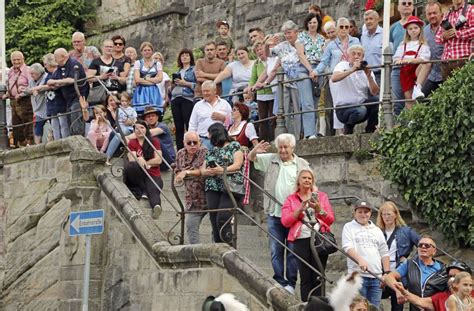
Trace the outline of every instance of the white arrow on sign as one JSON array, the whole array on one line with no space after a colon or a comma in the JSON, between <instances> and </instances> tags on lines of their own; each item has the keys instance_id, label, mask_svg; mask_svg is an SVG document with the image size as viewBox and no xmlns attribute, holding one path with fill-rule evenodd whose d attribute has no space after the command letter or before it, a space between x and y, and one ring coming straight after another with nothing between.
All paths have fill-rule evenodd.
<instances>
[{"instance_id":1,"label":"white arrow on sign","mask_svg":"<svg viewBox=\"0 0 474 311\"><path fill-rule=\"evenodd\" d=\"M103 218L92 218L80 219L80 215L78 215L73 221L71 224L71 226L75 231L79 232L80 230L80 228L90 227L101 226Z\"/></svg>"}]
</instances>

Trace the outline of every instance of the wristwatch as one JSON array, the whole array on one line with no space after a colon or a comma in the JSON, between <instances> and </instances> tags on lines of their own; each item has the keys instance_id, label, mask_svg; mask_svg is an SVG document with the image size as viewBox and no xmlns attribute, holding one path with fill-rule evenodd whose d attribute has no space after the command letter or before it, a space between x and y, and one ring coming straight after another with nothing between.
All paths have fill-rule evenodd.
<instances>
[{"instance_id":1,"label":"wristwatch","mask_svg":"<svg viewBox=\"0 0 474 311\"><path fill-rule=\"evenodd\" d=\"M391 271L389 270L387 271L385 271L381 274L385 275L391 273Z\"/></svg>"}]
</instances>

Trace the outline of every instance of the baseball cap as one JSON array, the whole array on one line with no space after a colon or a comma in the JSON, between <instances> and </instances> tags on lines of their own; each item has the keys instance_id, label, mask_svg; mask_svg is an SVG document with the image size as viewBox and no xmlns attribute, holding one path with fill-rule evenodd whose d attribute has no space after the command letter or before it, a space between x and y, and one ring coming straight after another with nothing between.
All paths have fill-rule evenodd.
<instances>
[{"instance_id":1,"label":"baseball cap","mask_svg":"<svg viewBox=\"0 0 474 311\"><path fill-rule=\"evenodd\" d=\"M361 208L361 207L370 209L371 210L374 208L365 200L357 200L353 206L353 209L356 210L357 208Z\"/></svg>"}]
</instances>

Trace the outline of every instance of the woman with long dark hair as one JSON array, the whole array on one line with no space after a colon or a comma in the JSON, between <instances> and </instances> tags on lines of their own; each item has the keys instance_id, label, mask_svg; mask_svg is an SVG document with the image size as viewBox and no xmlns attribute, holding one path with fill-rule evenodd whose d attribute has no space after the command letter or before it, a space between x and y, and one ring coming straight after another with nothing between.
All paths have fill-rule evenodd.
<instances>
[{"instance_id":1,"label":"woman with long dark hair","mask_svg":"<svg viewBox=\"0 0 474 311\"><path fill-rule=\"evenodd\" d=\"M225 188L222 175L223 173L223 166L227 166L228 180L236 185L242 185L243 190L243 177L240 173L243 169L244 156L239 143L230 137L224 125L220 123L215 123L210 126L208 130L210 141L213 147L206 156L204 165L201 169L201 176L207 176L205 184L205 191L208 209L228 209L233 207L231 199ZM231 211L225 210L209 213L212 228L213 240L217 243L221 242L232 243L232 228L230 222L227 222L232 215ZM242 197L242 193L234 193L234 197L239 201Z\"/></svg>"},{"instance_id":2,"label":"woman with long dark hair","mask_svg":"<svg viewBox=\"0 0 474 311\"><path fill-rule=\"evenodd\" d=\"M179 53L177 60L179 71L172 74L172 91L171 108L176 130L176 140L177 150L184 148L183 142L185 130L187 130L189 126L189 122L194 105L193 99L194 97L194 90L197 80L194 71L194 67L195 63L192 51L188 49L182 49Z\"/></svg>"},{"instance_id":3,"label":"woman with long dark hair","mask_svg":"<svg viewBox=\"0 0 474 311\"><path fill-rule=\"evenodd\" d=\"M141 120L137 120L134 126L134 133L136 137L128 142L128 146L131 152L128 155L129 162L125 169L125 182L130 190L139 201L144 194L148 197L150 205L153 211L152 215L156 218L161 212L161 203L160 192L149 177L145 173L145 169L156 184L161 188L163 187L163 182L161 178L160 165L162 161L162 157L160 143L158 139L151 136L149 128L145 121Z\"/></svg>"}]
</instances>

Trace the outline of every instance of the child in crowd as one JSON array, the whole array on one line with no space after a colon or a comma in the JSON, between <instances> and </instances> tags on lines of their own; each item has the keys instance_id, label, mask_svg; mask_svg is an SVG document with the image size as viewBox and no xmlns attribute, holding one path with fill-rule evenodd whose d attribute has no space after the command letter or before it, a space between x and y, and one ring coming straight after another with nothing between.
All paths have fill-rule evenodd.
<instances>
[{"instance_id":1,"label":"child in crowd","mask_svg":"<svg viewBox=\"0 0 474 311\"><path fill-rule=\"evenodd\" d=\"M367 299L361 296L356 296L350 305L350 311L368 311L369 309L369 304Z\"/></svg>"},{"instance_id":2,"label":"child in crowd","mask_svg":"<svg viewBox=\"0 0 474 311\"><path fill-rule=\"evenodd\" d=\"M257 104L254 100L253 94L249 93L245 92L247 93L243 93L243 96L244 102L248 107L250 111L250 114L249 119L252 121L257 121L258 119L258 111Z\"/></svg>"},{"instance_id":3,"label":"child in crowd","mask_svg":"<svg viewBox=\"0 0 474 311\"><path fill-rule=\"evenodd\" d=\"M473 311L474 309L472 294L473 283L471 274L467 272L459 272L454 278L452 286L453 292L450 296L446 302L446 311Z\"/></svg>"},{"instance_id":4,"label":"child in crowd","mask_svg":"<svg viewBox=\"0 0 474 311\"><path fill-rule=\"evenodd\" d=\"M164 70L163 73L163 77L162 81L158 84L157 85L160 91L160 93L162 101L162 107L160 110L164 113L165 110L170 101L169 98L169 94L171 87L171 81L169 76ZM161 64L164 69L165 59L164 61L164 56L159 52L155 52L153 55L153 60L161 63Z\"/></svg>"},{"instance_id":5,"label":"child in crowd","mask_svg":"<svg viewBox=\"0 0 474 311\"><path fill-rule=\"evenodd\" d=\"M126 92L122 92L120 95L120 106L117 110L117 119L118 125L124 135L130 135L133 131L133 126L137 120L137 114L135 110L131 105L131 96ZM111 166L110 160L113 156L117 150L121 143L119 133L112 133L106 152L107 158L106 164Z\"/></svg>"},{"instance_id":6,"label":"child in crowd","mask_svg":"<svg viewBox=\"0 0 474 311\"><path fill-rule=\"evenodd\" d=\"M133 132L133 126L137 119L137 114L133 107L131 107L131 96L126 92L122 92L120 96L120 107L118 110L118 118L117 120L122 131L126 135L127 135Z\"/></svg>"},{"instance_id":7,"label":"child in crowd","mask_svg":"<svg viewBox=\"0 0 474 311\"><path fill-rule=\"evenodd\" d=\"M230 33L230 24L226 21L219 21L216 23L218 34L214 41L217 43L222 42L226 43L229 53L228 52L229 62L233 62L234 48L234 44L233 40L230 36L229 31Z\"/></svg>"},{"instance_id":8,"label":"child in crowd","mask_svg":"<svg viewBox=\"0 0 474 311\"><path fill-rule=\"evenodd\" d=\"M405 99L417 99L424 98L424 95L421 90L422 86L421 84L426 77L422 77L425 75L420 75L420 71L428 64L418 64L421 62L430 60L430 49L424 38L422 28L424 24L422 20L415 16L410 16L407 21L403 26L406 30L404 41L399 45L393 58L395 64L399 64L403 65L400 70L400 81L402 89L404 93ZM413 102L406 101L406 109L411 109Z\"/></svg>"},{"instance_id":9,"label":"child in crowd","mask_svg":"<svg viewBox=\"0 0 474 311\"><path fill-rule=\"evenodd\" d=\"M94 114L94 118L91 122L91 125L89 130L87 136L89 140L96 149L101 152L105 152L107 148L109 137L112 129L108 122L106 118L106 108L102 105L96 105L93 110Z\"/></svg>"}]
</instances>

